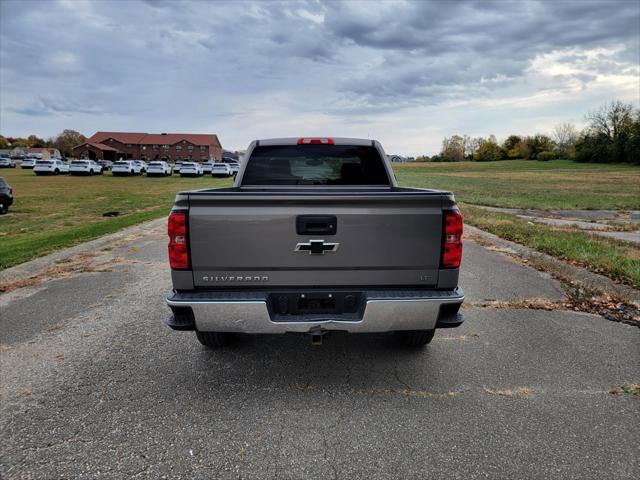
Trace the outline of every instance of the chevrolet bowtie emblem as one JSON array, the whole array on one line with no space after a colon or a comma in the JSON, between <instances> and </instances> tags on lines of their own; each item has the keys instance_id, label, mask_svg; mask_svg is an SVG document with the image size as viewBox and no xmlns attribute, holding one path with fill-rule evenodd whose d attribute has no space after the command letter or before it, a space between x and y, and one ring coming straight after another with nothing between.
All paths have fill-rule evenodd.
<instances>
[{"instance_id":1,"label":"chevrolet bowtie emblem","mask_svg":"<svg viewBox=\"0 0 640 480\"><path fill-rule=\"evenodd\" d=\"M315 254L324 255L325 252L334 252L338 249L339 243L325 243L324 240L311 240L307 243L298 243L293 251L307 251L311 254Z\"/></svg>"}]
</instances>

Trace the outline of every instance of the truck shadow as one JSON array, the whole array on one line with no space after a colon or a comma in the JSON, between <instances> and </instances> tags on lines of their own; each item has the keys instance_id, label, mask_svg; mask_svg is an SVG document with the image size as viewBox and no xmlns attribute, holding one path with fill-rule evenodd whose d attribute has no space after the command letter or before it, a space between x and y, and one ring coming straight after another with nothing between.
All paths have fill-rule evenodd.
<instances>
[{"instance_id":1,"label":"truck shadow","mask_svg":"<svg viewBox=\"0 0 640 480\"><path fill-rule=\"evenodd\" d=\"M396 335L368 334L358 335L335 332L325 337L321 346L312 345L309 338L301 335L266 335L242 337L234 344L219 350L213 350L197 347L196 360L199 383L218 389L238 387L275 392L316 391L333 394L382 395L435 396L447 393L447 386L455 383L455 366L444 361L442 354L446 347L435 342L421 349L408 347L400 343Z\"/></svg>"}]
</instances>

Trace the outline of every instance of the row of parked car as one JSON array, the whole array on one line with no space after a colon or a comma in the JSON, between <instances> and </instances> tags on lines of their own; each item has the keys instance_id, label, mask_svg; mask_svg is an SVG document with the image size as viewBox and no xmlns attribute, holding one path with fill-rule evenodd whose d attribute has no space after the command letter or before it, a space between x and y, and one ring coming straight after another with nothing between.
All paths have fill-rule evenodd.
<instances>
[{"instance_id":1,"label":"row of parked car","mask_svg":"<svg viewBox=\"0 0 640 480\"><path fill-rule=\"evenodd\" d=\"M165 161L154 161L147 163L140 160L121 160L109 165L102 164L103 168L110 169L113 175L133 175L146 174L148 176L169 176L173 174L179 174L184 177L191 176L197 177L207 174L218 177L228 177L235 176L238 172L240 168L238 162L178 162L171 164Z\"/></svg>"},{"instance_id":2,"label":"row of parked car","mask_svg":"<svg viewBox=\"0 0 640 480\"><path fill-rule=\"evenodd\" d=\"M95 175L100 175L110 170L113 176L138 175L145 174L149 176L169 176L175 173L184 177L189 176L201 176L207 174L218 177L226 177L235 176L239 170L239 165L236 161L220 162L178 162L172 165L165 161L154 161L147 163L141 160L121 160L114 162L107 160L96 161L87 159L74 160L69 163L61 159L55 158L43 160L27 156L19 165L24 169L32 169L36 175L56 175L60 174ZM16 168L15 159L0 157L0 167L11 168Z\"/></svg>"}]
</instances>

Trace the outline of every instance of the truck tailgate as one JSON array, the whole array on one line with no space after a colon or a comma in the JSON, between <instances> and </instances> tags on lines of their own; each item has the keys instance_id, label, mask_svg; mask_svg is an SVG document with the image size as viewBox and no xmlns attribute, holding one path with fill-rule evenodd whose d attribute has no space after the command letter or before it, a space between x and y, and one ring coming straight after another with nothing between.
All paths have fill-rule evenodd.
<instances>
[{"instance_id":1,"label":"truck tailgate","mask_svg":"<svg viewBox=\"0 0 640 480\"><path fill-rule=\"evenodd\" d=\"M449 194L441 192L397 191L384 192L324 193L205 192L189 193L189 244L195 286L214 288L239 286L254 287L280 287L416 285L431 286L436 285L440 260L443 198ZM304 235L297 232L298 217L320 215L320 232L327 218L336 220L336 233L314 233L314 224Z\"/></svg>"}]
</instances>

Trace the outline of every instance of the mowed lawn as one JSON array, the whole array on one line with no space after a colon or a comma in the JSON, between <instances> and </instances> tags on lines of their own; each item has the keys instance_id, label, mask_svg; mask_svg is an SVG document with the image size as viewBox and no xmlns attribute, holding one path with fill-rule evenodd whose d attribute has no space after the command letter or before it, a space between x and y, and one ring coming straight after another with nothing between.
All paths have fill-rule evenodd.
<instances>
[{"instance_id":1,"label":"mowed lawn","mask_svg":"<svg viewBox=\"0 0 640 480\"><path fill-rule=\"evenodd\" d=\"M172 205L176 192L186 189L231 186L232 179L219 179L208 176L197 178L181 178L176 175L169 177L149 178L145 176L123 177L114 177L109 173L92 177L63 175L55 176L36 176L32 170L12 169L0 169L0 174L12 186L14 193L14 204L9 210L9 214L0 216L0 268L6 268L61 248L76 244L120 229L137 223L167 215ZM104 212L119 212L118 217L103 217Z\"/></svg>"},{"instance_id":2,"label":"mowed lawn","mask_svg":"<svg viewBox=\"0 0 640 480\"><path fill-rule=\"evenodd\" d=\"M514 161L442 163L418 163L395 165L394 169L400 185L442 189L453 191L457 200L468 203L501 207L543 209L608 209L621 210L640 209L640 167L628 165L586 164L563 160L546 162L518 160Z\"/></svg>"}]
</instances>

